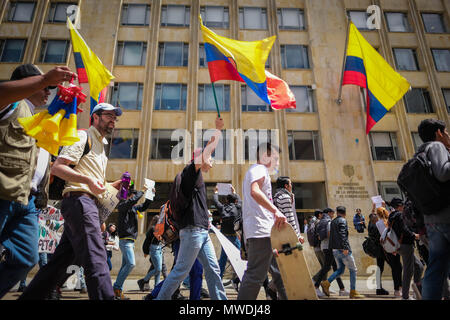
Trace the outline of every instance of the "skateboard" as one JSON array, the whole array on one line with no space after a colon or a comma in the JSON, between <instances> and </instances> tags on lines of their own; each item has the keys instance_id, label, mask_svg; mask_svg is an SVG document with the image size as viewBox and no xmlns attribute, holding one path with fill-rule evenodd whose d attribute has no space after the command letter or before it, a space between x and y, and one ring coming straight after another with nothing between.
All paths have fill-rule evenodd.
<instances>
[{"instance_id":1,"label":"skateboard","mask_svg":"<svg viewBox=\"0 0 450 320\"><path fill-rule=\"evenodd\" d=\"M277 262L286 292L287 296L289 300L318 300L315 289L303 252L303 245L300 243L294 230L290 224L286 223L280 230L273 226L271 232L271 242L274 256Z\"/></svg>"}]
</instances>

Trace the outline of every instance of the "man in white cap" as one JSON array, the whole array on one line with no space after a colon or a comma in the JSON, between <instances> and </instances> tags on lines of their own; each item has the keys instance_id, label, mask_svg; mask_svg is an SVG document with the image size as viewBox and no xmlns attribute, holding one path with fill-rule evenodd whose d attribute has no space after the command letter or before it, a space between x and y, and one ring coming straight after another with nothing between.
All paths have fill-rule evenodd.
<instances>
[{"instance_id":1,"label":"man in white cap","mask_svg":"<svg viewBox=\"0 0 450 320\"><path fill-rule=\"evenodd\" d=\"M110 300L114 298L114 294L101 233L101 224L105 221L100 221L98 207L98 197L105 192L107 157L105 153L106 135L112 133L118 118L122 113L121 109L106 103L100 103L91 112L91 127L85 131L78 131L80 141L70 146L64 147L52 167L52 174L66 181L61 208L61 212L64 218L65 226L61 240L48 264L40 270L19 299L29 300L44 299L61 279L65 276L70 265L83 266L89 298L93 300ZM120 180L113 183L114 187L119 188ZM89 151L85 149L90 140L91 144Z\"/></svg>"}]
</instances>

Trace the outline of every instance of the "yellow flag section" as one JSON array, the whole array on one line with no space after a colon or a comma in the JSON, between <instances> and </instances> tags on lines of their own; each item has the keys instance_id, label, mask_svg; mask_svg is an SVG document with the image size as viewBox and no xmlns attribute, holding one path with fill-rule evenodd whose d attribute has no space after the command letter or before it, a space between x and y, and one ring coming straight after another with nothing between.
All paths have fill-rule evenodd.
<instances>
[{"instance_id":1,"label":"yellow flag section","mask_svg":"<svg viewBox=\"0 0 450 320\"><path fill-rule=\"evenodd\" d=\"M397 101L401 99L410 87L410 83L390 66L386 61L364 38L353 23L350 21L349 33L349 37L343 81L343 85L349 84L353 84L367 89L367 119L366 132L368 133L373 126L394 106Z\"/></svg>"}]
</instances>

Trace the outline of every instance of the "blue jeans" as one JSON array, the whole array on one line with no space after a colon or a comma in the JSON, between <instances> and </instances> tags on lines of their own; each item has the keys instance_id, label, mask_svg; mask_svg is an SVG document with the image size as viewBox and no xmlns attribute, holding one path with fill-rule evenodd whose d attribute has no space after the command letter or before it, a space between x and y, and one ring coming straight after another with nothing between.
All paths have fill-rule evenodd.
<instances>
[{"instance_id":1,"label":"blue jeans","mask_svg":"<svg viewBox=\"0 0 450 320\"><path fill-rule=\"evenodd\" d=\"M429 256L426 271L422 283L422 300L440 300L442 297L442 289L445 281L450 273L450 224L426 224L427 235L429 243Z\"/></svg>"},{"instance_id":2,"label":"blue jeans","mask_svg":"<svg viewBox=\"0 0 450 320\"><path fill-rule=\"evenodd\" d=\"M41 268L46 265L48 260L47 259L47 253L43 252L39 253L39 258L38 265L39 263L39 268ZM19 288L26 287L26 280L28 273L26 273L20 281Z\"/></svg>"},{"instance_id":3,"label":"blue jeans","mask_svg":"<svg viewBox=\"0 0 450 320\"><path fill-rule=\"evenodd\" d=\"M354 258L350 250L347 256L341 251L343 250L333 249L333 254L338 265L338 269L327 279L330 283L338 277L344 273L346 265L349 269L350 277L350 289L355 291L356 287L356 276L357 270Z\"/></svg>"},{"instance_id":4,"label":"blue jeans","mask_svg":"<svg viewBox=\"0 0 450 320\"><path fill-rule=\"evenodd\" d=\"M106 253L107 251L107 261L108 267L111 272L112 269L112 264L111 260L112 256L112 251L107 250Z\"/></svg>"},{"instance_id":5,"label":"blue jeans","mask_svg":"<svg viewBox=\"0 0 450 320\"><path fill-rule=\"evenodd\" d=\"M180 248L175 266L166 279L158 295L157 300L170 300L172 295L181 283L188 275L197 257L205 271L205 276L209 292L212 300L226 300L226 294L220 276L220 271L212 242L209 236L208 230L203 229L196 227L186 227L180 231Z\"/></svg>"},{"instance_id":6,"label":"blue jeans","mask_svg":"<svg viewBox=\"0 0 450 320\"><path fill-rule=\"evenodd\" d=\"M119 240L119 247L122 253L122 264L113 287L115 289L123 290L123 286L124 282L132 270L135 266L135 261L134 248L135 242L132 240L122 239L124 240Z\"/></svg>"},{"instance_id":7,"label":"blue jeans","mask_svg":"<svg viewBox=\"0 0 450 320\"><path fill-rule=\"evenodd\" d=\"M220 277L223 278L224 270L225 272L226 263L228 258L223 248L222 247L221 254L219 260L220 273ZM241 245L241 244L237 236L226 236L226 238L232 242L236 248L240 249Z\"/></svg>"},{"instance_id":8,"label":"blue jeans","mask_svg":"<svg viewBox=\"0 0 450 320\"><path fill-rule=\"evenodd\" d=\"M0 299L18 282L29 272L38 261L38 251L39 231L38 216L39 212L36 208L34 202L34 196L31 196L27 206L22 204L5 200L0 200L0 242L6 250L6 260L0 264Z\"/></svg>"},{"instance_id":9,"label":"blue jeans","mask_svg":"<svg viewBox=\"0 0 450 320\"><path fill-rule=\"evenodd\" d=\"M162 248L160 244L152 244L151 243L149 252L151 261L154 267L154 269L153 269L147 273L147 274L144 278L144 282L148 282L152 276L155 276L155 286L160 282L160 278L162 267Z\"/></svg>"}]
</instances>

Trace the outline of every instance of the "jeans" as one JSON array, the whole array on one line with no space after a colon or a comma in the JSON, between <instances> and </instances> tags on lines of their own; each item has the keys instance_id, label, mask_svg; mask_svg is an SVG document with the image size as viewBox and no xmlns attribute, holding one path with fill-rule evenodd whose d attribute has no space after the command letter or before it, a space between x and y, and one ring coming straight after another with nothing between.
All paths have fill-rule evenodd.
<instances>
[{"instance_id":1,"label":"jeans","mask_svg":"<svg viewBox=\"0 0 450 320\"><path fill-rule=\"evenodd\" d=\"M0 200L0 242L6 251L6 260L0 264L0 299L18 282L29 272L38 261L38 251L39 231L38 216L39 212L36 208L34 202L35 197L31 195L28 205L24 205L19 203L5 200Z\"/></svg>"},{"instance_id":2,"label":"jeans","mask_svg":"<svg viewBox=\"0 0 450 320\"><path fill-rule=\"evenodd\" d=\"M108 250L106 251L107 255L107 261L108 267L111 272L112 269L112 264L111 260L112 256L112 251Z\"/></svg>"},{"instance_id":3,"label":"jeans","mask_svg":"<svg viewBox=\"0 0 450 320\"><path fill-rule=\"evenodd\" d=\"M333 268L333 271L337 271L338 268L333 253L332 249L324 249L322 251L325 258L325 260L323 265L321 269L316 276L315 287L319 289L320 282L326 279L327 279L327 275L331 268ZM336 280L341 291L345 288L343 283L340 277L338 276Z\"/></svg>"},{"instance_id":4,"label":"jeans","mask_svg":"<svg viewBox=\"0 0 450 320\"><path fill-rule=\"evenodd\" d=\"M212 300L226 300L226 294L220 276L220 271L212 242L209 236L208 230L203 229L196 227L189 226L180 230L180 248L178 254L177 261L173 269L165 280L156 300L169 300L174 292L189 273L197 257L205 271L205 276L209 292Z\"/></svg>"},{"instance_id":5,"label":"jeans","mask_svg":"<svg viewBox=\"0 0 450 320\"><path fill-rule=\"evenodd\" d=\"M149 250L151 262L155 268L150 271L147 274L144 278L144 282L148 282L152 276L155 276L155 287L160 282L160 278L162 267L162 248L160 244L151 244L150 246L150 250Z\"/></svg>"},{"instance_id":6,"label":"jeans","mask_svg":"<svg viewBox=\"0 0 450 320\"><path fill-rule=\"evenodd\" d=\"M414 244L401 244L399 249L397 251L400 255L402 259L403 266L402 283L402 299L409 299L409 293L411 280L414 276L414 283L420 283L424 267L418 258L414 254ZM442 285L441 288L442 291Z\"/></svg>"},{"instance_id":7,"label":"jeans","mask_svg":"<svg viewBox=\"0 0 450 320\"><path fill-rule=\"evenodd\" d=\"M423 281L422 294L422 299L427 300L440 300L442 297L442 290L444 283L450 275L450 224L426 224L427 235L429 242L429 255L427 267Z\"/></svg>"},{"instance_id":8,"label":"jeans","mask_svg":"<svg viewBox=\"0 0 450 320\"><path fill-rule=\"evenodd\" d=\"M119 239L119 247L122 253L122 264L113 287L115 289L123 290L123 285L126 279L132 270L135 266L136 262L135 261L134 247L135 243L133 240L123 239Z\"/></svg>"},{"instance_id":9,"label":"jeans","mask_svg":"<svg viewBox=\"0 0 450 320\"><path fill-rule=\"evenodd\" d=\"M222 248L221 254L219 260L220 273L220 277L223 278L223 276L225 269L228 257L227 256L224 249ZM241 245L241 244L237 236L226 236L226 238L232 242L236 248L240 249Z\"/></svg>"},{"instance_id":10,"label":"jeans","mask_svg":"<svg viewBox=\"0 0 450 320\"><path fill-rule=\"evenodd\" d=\"M330 283L338 277L344 273L346 265L349 269L350 277L350 289L355 291L356 287L356 276L357 270L354 258L353 258L351 250L348 255L344 255L343 251L338 249L333 249L333 254L335 258L338 265L338 269L327 279Z\"/></svg>"}]
</instances>

